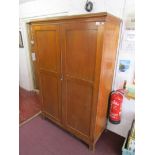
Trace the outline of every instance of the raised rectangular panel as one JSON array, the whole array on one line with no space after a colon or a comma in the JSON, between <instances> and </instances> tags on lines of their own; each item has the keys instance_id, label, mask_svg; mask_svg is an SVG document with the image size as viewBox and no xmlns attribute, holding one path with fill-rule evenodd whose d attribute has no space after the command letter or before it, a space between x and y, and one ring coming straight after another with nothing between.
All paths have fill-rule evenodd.
<instances>
[{"instance_id":1,"label":"raised rectangular panel","mask_svg":"<svg viewBox=\"0 0 155 155\"><path fill-rule=\"evenodd\" d=\"M75 27L75 29L70 29L66 30L66 66L65 64L66 70L65 68L66 75L74 77L91 81L95 80L94 79L95 62L96 56L97 32L95 29L79 29Z\"/></svg>"},{"instance_id":2,"label":"raised rectangular panel","mask_svg":"<svg viewBox=\"0 0 155 155\"><path fill-rule=\"evenodd\" d=\"M56 53L57 49L56 36L56 31L54 30L38 30L37 32L36 30L36 35L37 41L36 39L37 45L39 60L40 69L45 69L51 71L57 71L57 51Z\"/></svg>"},{"instance_id":3,"label":"raised rectangular panel","mask_svg":"<svg viewBox=\"0 0 155 155\"><path fill-rule=\"evenodd\" d=\"M42 24L38 25L32 25L32 31L34 35L34 46L36 54L37 68L37 72L39 73L40 89L43 103L42 106L42 111L47 114L54 120L58 122L61 122L61 82L60 78L61 72L60 66L61 66L60 48L59 35L59 25L51 24L52 25L45 24Z\"/></svg>"},{"instance_id":4,"label":"raised rectangular panel","mask_svg":"<svg viewBox=\"0 0 155 155\"><path fill-rule=\"evenodd\" d=\"M43 104L44 108L43 108L45 112L46 112L50 115L56 120L59 121L60 119L60 95L59 91L60 93L59 80L58 81L57 76L49 74L50 73L41 73L41 81L42 87L43 99L44 103Z\"/></svg>"},{"instance_id":5,"label":"raised rectangular panel","mask_svg":"<svg viewBox=\"0 0 155 155\"><path fill-rule=\"evenodd\" d=\"M67 80L66 95L66 105L67 109L66 114L66 123L70 128L87 136L91 135L90 134L90 128L91 114L92 96L93 90L92 86L88 84L81 81Z\"/></svg>"}]
</instances>

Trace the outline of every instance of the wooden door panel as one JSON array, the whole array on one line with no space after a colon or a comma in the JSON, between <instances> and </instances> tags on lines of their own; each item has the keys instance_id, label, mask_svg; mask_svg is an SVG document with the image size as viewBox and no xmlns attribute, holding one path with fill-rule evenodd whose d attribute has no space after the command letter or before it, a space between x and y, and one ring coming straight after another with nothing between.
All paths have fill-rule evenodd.
<instances>
[{"instance_id":1,"label":"wooden door panel","mask_svg":"<svg viewBox=\"0 0 155 155\"><path fill-rule=\"evenodd\" d=\"M66 51L67 49L66 56L66 64L65 73L68 75L79 78L84 79L91 81L93 81L94 76L95 60L96 48L96 44L94 44L94 42L96 43L96 30L92 29L85 30L81 29L73 30L71 29L66 32Z\"/></svg>"},{"instance_id":2,"label":"wooden door panel","mask_svg":"<svg viewBox=\"0 0 155 155\"><path fill-rule=\"evenodd\" d=\"M75 80L68 79L67 81L66 79L66 105L67 109L66 114L66 122L67 126L71 128L71 129L82 133L80 134L84 134L84 136L89 136L90 134L90 128L91 112L92 94L93 90L91 85L80 80L75 82Z\"/></svg>"},{"instance_id":3,"label":"wooden door panel","mask_svg":"<svg viewBox=\"0 0 155 155\"><path fill-rule=\"evenodd\" d=\"M94 22L90 23L84 23L74 24L76 23L71 24L67 24L63 26L64 33L65 37L65 45L64 66L64 71L65 75L71 76L82 79L93 81L94 76L95 63L96 49L96 45L97 41L96 40L97 28Z\"/></svg>"},{"instance_id":4,"label":"wooden door panel","mask_svg":"<svg viewBox=\"0 0 155 155\"><path fill-rule=\"evenodd\" d=\"M45 69L51 71L57 71L57 54L59 53L55 52L53 52L57 49L56 44L56 31L50 30L52 31L47 31L43 30L45 31L37 31L36 34L38 46L38 50L39 62L40 68Z\"/></svg>"},{"instance_id":5,"label":"wooden door panel","mask_svg":"<svg viewBox=\"0 0 155 155\"><path fill-rule=\"evenodd\" d=\"M42 110L49 115L56 121L60 122L61 120L61 83L60 79L61 73L61 54L60 52L59 25L53 24L51 25L47 24L44 24L40 25L33 25L35 39L36 53L39 74L41 89L42 99L43 103Z\"/></svg>"},{"instance_id":6,"label":"wooden door panel","mask_svg":"<svg viewBox=\"0 0 155 155\"><path fill-rule=\"evenodd\" d=\"M59 65L60 67L60 51L59 34L59 27L54 25L48 26L43 25L41 26L36 26L35 29L35 35L37 47L37 53L39 64L39 68L42 69L46 70L51 71L59 72L60 70Z\"/></svg>"},{"instance_id":7,"label":"wooden door panel","mask_svg":"<svg viewBox=\"0 0 155 155\"><path fill-rule=\"evenodd\" d=\"M91 113L93 98L94 73L95 72L96 60L97 37L98 30L95 22L84 22L82 23L76 23L64 24L62 28L63 48L63 73L64 77L63 86L63 93L64 109L63 113L64 119L63 121L65 125L70 131L79 135L88 140L90 136L91 117Z\"/></svg>"},{"instance_id":8,"label":"wooden door panel","mask_svg":"<svg viewBox=\"0 0 155 155\"><path fill-rule=\"evenodd\" d=\"M41 72L41 81L43 97L43 101L44 107L43 111L46 113L47 113L52 116L54 120L60 121L61 113L60 109L60 105L61 97L59 93L61 90L60 85L61 85L60 81L57 76L57 75L50 73Z\"/></svg>"}]
</instances>

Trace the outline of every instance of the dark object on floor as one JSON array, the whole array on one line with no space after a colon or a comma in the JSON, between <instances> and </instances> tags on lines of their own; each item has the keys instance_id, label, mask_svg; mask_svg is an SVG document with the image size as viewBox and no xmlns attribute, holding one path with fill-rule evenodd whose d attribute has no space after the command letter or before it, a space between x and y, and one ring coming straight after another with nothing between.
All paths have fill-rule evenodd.
<instances>
[{"instance_id":1,"label":"dark object on floor","mask_svg":"<svg viewBox=\"0 0 155 155\"><path fill-rule=\"evenodd\" d=\"M121 150L124 140L124 138L114 133L107 130L103 133L96 145L96 149L95 152L90 151L87 146L87 145L83 143L79 140L73 136L57 126L47 120L42 119L39 115L37 117L21 127L20 128L20 146L19 144L20 150L20 155L121 155Z\"/></svg>"},{"instance_id":2,"label":"dark object on floor","mask_svg":"<svg viewBox=\"0 0 155 155\"><path fill-rule=\"evenodd\" d=\"M25 90L21 88L19 88L19 112L20 110L19 118L19 122L21 123L25 121L30 118L36 114L41 110L41 106L39 98L39 95L38 94L34 92L30 92Z\"/></svg>"}]
</instances>

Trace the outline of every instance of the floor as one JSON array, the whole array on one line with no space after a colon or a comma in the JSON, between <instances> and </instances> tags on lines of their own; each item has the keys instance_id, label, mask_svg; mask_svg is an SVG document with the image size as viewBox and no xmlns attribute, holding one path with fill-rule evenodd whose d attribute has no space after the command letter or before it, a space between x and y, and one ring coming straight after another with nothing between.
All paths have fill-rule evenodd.
<instances>
[{"instance_id":1,"label":"floor","mask_svg":"<svg viewBox=\"0 0 155 155\"><path fill-rule=\"evenodd\" d=\"M114 133L107 130L103 133L96 145L96 149L94 153L88 149L87 145L82 142L70 134L46 119L44 119L39 116L37 116L27 123L20 127L20 155L121 155L121 150L124 140L124 138Z\"/></svg>"},{"instance_id":2,"label":"floor","mask_svg":"<svg viewBox=\"0 0 155 155\"><path fill-rule=\"evenodd\" d=\"M19 88L19 112L20 110L19 118L19 122L20 124L29 119L35 115L39 112L40 112L41 108L40 103L39 96L38 94L34 92L30 92L25 90L21 88Z\"/></svg>"}]
</instances>

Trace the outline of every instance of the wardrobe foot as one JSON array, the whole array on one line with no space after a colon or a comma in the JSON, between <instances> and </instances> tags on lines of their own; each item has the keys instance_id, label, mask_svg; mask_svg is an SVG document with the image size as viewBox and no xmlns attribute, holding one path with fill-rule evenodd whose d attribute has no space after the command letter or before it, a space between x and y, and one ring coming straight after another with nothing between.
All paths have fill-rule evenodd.
<instances>
[{"instance_id":1,"label":"wardrobe foot","mask_svg":"<svg viewBox=\"0 0 155 155\"><path fill-rule=\"evenodd\" d=\"M89 150L90 150L94 152L95 152L95 144L89 144Z\"/></svg>"}]
</instances>

